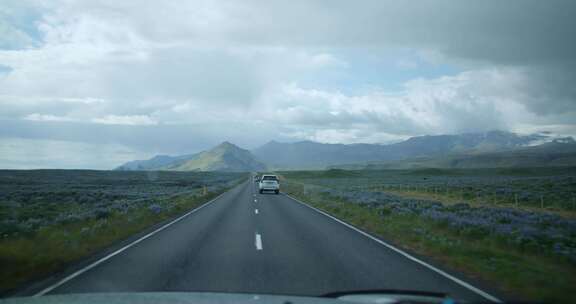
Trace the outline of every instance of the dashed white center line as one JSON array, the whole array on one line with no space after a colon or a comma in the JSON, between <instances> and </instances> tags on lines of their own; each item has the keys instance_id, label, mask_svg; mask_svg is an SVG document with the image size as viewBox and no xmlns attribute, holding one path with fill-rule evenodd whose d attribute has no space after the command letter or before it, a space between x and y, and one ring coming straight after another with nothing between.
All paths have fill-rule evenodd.
<instances>
[{"instance_id":1,"label":"dashed white center line","mask_svg":"<svg viewBox=\"0 0 576 304\"><path fill-rule=\"evenodd\" d=\"M256 209L254 210L255 214L258 214L259 213L258 209Z\"/></svg>"},{"instance_id":2,"label":"dashed white center line","mask_svg":"<svg viewBox=\"0 0 576 304\"><path fill-rule=\"evenodd\" d=\"M257 199L254 199L254 202L257 202Z\"/></svg>"},{"instance_id":3,"label":"dashed white center line","mask_svg":"<svg viewBox=\"0 0 576 304\"><path fill-rule=\"evenodd\" d=\"M261 236L260 234L256 233L255 236L255 245L257 250L263 250Z\"/></svg>"}]
</instances>

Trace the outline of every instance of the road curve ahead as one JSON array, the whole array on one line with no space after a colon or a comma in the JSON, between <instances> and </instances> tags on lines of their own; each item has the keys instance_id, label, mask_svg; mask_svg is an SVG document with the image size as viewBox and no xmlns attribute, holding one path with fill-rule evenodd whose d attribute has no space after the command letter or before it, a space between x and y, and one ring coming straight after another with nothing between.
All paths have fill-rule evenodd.
<instances>
[{"instance_id":1,"label":"road curve ahead","mask_svg":"<svg viewBox=\"0 0 576 304\"><path fill-rule=\"evenodd\" d=\"M226 193L217 199L171 225L88 269L84 268L73 277L58 285L53 285L43 291L52 294L67 293L145 291L207 291L310 295L319 295L330 292L363 289L402 289L446 292L457 298L473 301L487 301L482 295L386 247L372 239L284 195L258 194L255 184L248 181Z\"/></svg>"}]
</instances>

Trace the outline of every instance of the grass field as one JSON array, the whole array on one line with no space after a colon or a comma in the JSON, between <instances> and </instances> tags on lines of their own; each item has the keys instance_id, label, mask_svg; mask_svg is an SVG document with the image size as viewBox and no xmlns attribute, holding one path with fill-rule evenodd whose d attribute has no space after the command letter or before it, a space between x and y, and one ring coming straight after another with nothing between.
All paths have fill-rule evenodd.
<instances>
[{"instance_id":1,"label":"grass field","mask_svg":"<svg viewBox=\"0 0 576 304\"><path fill-rule=\"evenodd\" d=\"M177 172L125 172L70 170L42 170L24 171L0 170L0 292L5 293L29 281L41 278L68 265L132 235L152 225L176 216L204 203L246 178L247 174L231 173Z\"/></svg>"},{"instance_id":2,"label":"grass field","mask_svg":"<svg viewBox=\"0 0 576 304\"><path fill-rule=\"evenodd\" d=\"M512 174L493 169L475 173L470 170L456 170L379 171L345 171L339 170L296 172L282 172L284 191L299 198L344 220L393 242L406 249L430 257L446 268L457 270L487 282L506 292L527 299L558 303L576 303L576 295L571 291L576 284L576 222L571 211L558 208L542 208L510 204L479 203L433 193L435 200L424 192L417 198L414 190L398 190L399 185L436 184L440 181L455 183L455 179L462 178L480 188L482 179L495 188L494 180L519 180L534 184L557 179L565 182L559 184L557 192L570 193L570 189L564 184L575 180L572 171L561 169L540 171L536 175L531 170ZM545 188L552 192L557 191L553 186ZM442 199L449 199L448 204Z\"/></svg>"},{"instance_id":3,"label":"grass field","mask_svg":"<svg viewBox=\"0 0 576 304\"><path fill-rule=\"evenodd\" d=\"M552 211L570 211L576 213L576 168L571 167L561 168L525 168L503 169L428 169L406 170L373 170L351 171L339 170L290 172L290 176L295 177L301 176L314 184L321 185L328 181L330 187L337 186L343 189L378 191L419 194L431 197L441 197L446 200L465 201L470 204L492 206L502 206L518 208L534 208Z\"/></svg>"}]
</instances>

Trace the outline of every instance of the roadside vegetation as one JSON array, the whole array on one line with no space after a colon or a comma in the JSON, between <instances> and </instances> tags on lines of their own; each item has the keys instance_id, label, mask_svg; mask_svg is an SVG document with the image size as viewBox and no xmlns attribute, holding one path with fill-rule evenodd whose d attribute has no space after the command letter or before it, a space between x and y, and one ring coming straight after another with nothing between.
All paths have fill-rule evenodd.
<instances>
[{"instance_id":1,"label":"roadside vegetation","mask_svg":"<svg viewBox=\"0 0 576 304\"><path fill-rule=\"evenodd\" d=\"M5 293L28 281L38 279L103 249L120 240L125 239L151 226L179 215L210 200L245 178L247 174L231 173L175 172L125 172L70 170L45 170L23 171L0 170L0 293Z\"/></svg>"},{"instance_id":2,"label":"roadside vegetation","mask_svg":"<svg viewBox=\"0 0 576 304\"><path fill-rule=\"evenodd\" d=\"M527 299L558 303L576 303L576 295L571 291L576 284L576 224L570 204L561 201L562 197L569 200L575 188L576 177L573 170L559 168L539 171L504 171L495 169L471 170L425 170L349 171L339 170L296 172L282 172L284 191L365 230L380 236L408 250L431 258L446 268L463 272L471 277L494 284L503 291ZM550 198L550 205L542 207L526 198L523 205L504 200L504 193L498 196L500 188L512 189L508 194L523 190L534 197L543 194ZM501 200L490 201L474 200L475 196L467 197L465 193L479 193L495 193ZM436 193L416 190L443 186L446 193ZM451 195L456 188L465 194Z\"/></svg>"}]
</instances>

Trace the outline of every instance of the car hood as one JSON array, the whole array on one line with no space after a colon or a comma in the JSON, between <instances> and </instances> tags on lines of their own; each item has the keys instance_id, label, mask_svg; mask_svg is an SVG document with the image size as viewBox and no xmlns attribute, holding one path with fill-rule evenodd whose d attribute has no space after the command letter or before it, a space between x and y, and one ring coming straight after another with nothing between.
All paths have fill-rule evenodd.
<instances>
[{"instance_id":1,"label":"car hood","mask_svg":"<svg viewBox=\"0 0 576 304\"><path fill-rule=\"evenodd\" d=\"M315 297L293 296L269 295L234 293L187 292L144 292L142 293L107 293L52 295L37 297L32 297L10 298L0 300L1 304L89 304L99 304L103 303L116 304L133 304L140 303L144 304L161 303L171 304L175 303L184 304L188 303L201 304L212 304L216 303L221 304L236 303L267 304L299 304L303 303L312 304L332 304L355 303L377 303L381 304L392 303L396 303L402 300L407 300L406 296L399 299L397 295L368 295L358 296L352 295L335 298ZM434 297L427 297L423 298L417 298L424 303L443 303L443 299Z\"/></svg>"}]
</instances>

